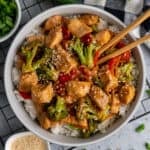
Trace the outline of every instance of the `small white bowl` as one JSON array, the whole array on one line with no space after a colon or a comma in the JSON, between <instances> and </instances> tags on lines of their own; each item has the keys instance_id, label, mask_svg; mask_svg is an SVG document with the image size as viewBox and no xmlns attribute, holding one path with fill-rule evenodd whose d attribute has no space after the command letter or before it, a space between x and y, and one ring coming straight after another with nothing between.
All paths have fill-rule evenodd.
<instances>
[{"instance_id":1,"label":"small white bowl","mask_svg":"<svg viewBox=\"0 0 150 150\"><path fill-rule=\"evenodd\" d=\"M20 0L15 0L15 1L17 5L17 14L16 21L14 27L9 31L10 32L5 35L1 37L0 38L0 43L6 40L14 34L14 33L17 29L20 23L21 19L21 13L22 15L21 11L21 7L19 1Z\"/></svg>"},{"instance_id":2,"label":"small white bowl","mask_svg":"<svg viewBox=\"0 0 150 150\"><path fill-rule=\"evenodd\" d=\"M11 150L11 146L12 142L19 138L30 135L35 135L31 132L20 132L22 133L18 133L13 135L8 138L5 144L5 150ZM47 146L47 150L51 150L50 145L48 142L44 141L45 142Z\"/></svg>"}]
</instances>

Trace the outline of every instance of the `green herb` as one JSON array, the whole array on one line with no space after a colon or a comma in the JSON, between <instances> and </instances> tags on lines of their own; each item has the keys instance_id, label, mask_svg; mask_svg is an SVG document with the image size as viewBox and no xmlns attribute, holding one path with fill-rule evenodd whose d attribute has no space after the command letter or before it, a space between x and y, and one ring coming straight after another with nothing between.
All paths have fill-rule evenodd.
<instances>
[{"instance_id":1,"label":"green herb","mask_svg":"<svg viewBox=\"0 0 150 150\"><path fill-rule=\"evenodd\" d=\"M145 129L145 125L143 124L140 125L134 130L139 133L143 131Z\"/></svg>"},{"instance_id":2,"label":"green herb","mask_svg":"<svg viewBox=\"0 0 150 150\"><path fill-rule=\"evenodd\" d=\"M147 89L146 92L149 97L150 95L150 89Z\"/></svg>"},{"instance_id":3,"label":"green herb","mask_svg":"<svg viewBox=\"0 0 150 150\"><path fill-rule=\"evenodd\" d=\"M145 145L146 150L150 150L150 143L146 142Z\"/></svg>"},{"instance_id":4,"label":"green herb","mask_svg":"<svg viewBox=\"0 0 150 150\"><path fill-rule=\"evenodd\" d=\"M94 77L93 80L94 84L98 85L101 89L102 87L103 89L104 85L101 80L97 77Z\"/></svg>"},{"instance_id":5,"label":"green herb","mask_svg":"<svg viewBox=\"0 0 150 150\"><path fill-rule=\"evenodd\" d=\"M93 32L96 33L98 32L98 28L97 25L93 25L92 28Z\"/></svg>"}]
</instances>

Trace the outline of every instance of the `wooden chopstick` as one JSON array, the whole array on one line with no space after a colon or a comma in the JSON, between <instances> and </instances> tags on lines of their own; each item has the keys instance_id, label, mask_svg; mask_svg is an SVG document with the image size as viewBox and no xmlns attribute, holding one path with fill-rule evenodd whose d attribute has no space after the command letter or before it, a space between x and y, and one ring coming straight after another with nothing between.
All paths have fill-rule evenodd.
<instances>
[{"instance_id":1,"label":"wooden chopstick","mask_svg":"<svg viewBox=\"0 0 150 150\"><path fill-rule=\"evenodd\" d=\"M148 10L140 16L132 23L127 27L125 28L120 32L111 40L101 48L99 50L99 56L109 48L119 41L133 29L143 22L150 17L150 9Z\"/></svg>"},{"instance_id":2,"label":"wooden chopstick","mask_svg":"<svg viewBox=\"0 0 150 150\"><path fill-rule=\"evenodd\" d=\"M116 51L111 54L105 56L101 58L100 59L98 62L98 64L101 64L111 59L124 53L134 48L138 45L143 43L147 40L150 40L150 34L148 35L143 36L145 37L139 38L139 39L135 41L120 49Z\"/></svg>"}]
</instances>

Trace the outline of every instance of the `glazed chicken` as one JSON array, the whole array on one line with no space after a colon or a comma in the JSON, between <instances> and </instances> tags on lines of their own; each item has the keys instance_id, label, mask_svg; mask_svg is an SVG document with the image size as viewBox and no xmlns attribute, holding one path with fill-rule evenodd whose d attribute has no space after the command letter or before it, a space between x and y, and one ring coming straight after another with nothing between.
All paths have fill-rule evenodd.
<instances>
[{"instance_id":1,"label":"glazed chicken","mask_svg":"<svg viewBox=\"0 0 150 150\"><path fill-rule=\"evenodd\" d=\"M77 61L72 57L71 56L69 53L64 50L61 46L57 46L56 49L56 50L57 51L53 52L52 57L52 63L56 68L58 70L61 72L69 72L71 69L76 68L77 64Z\"/></svg>"},{"instance_id":2,"label":"glazed chicken","mask_svg":"<svg viewBox=\"0 0 150 150\"><path fill-rule=\"evenodd\" d=\"M86 25L86 24L82 22L78 19L74 18L76 19L71 19L68 25L68 28L71 33L76 36L80 38L81 37L87 34L92 32L92 29Z\"/></svg>"},{"instance_id":3,"label":"glazed chicken","mask_svg":"<svg viewBox=\"0 0 150 150\"><path fill-rule=\"evenodd\" d=\"M32 86L36 85L38 82L38 77L36 73L34 72L30 72L32 73L25 73L21 74L20 81L18 87L19 91L30 92L31 92L31 90Z\"/></svg>"},{"instance_id":4,"label":"glazed chicken","mask_svg":"<svg viewBox=\"0 0 150 150\"><path fill-rule=\"evenodd\" d=\"M92 101L93 99L93 101L100 109L104 109L107 105L109 101L109 99L105 92L100 88L94 85L94 86L91 87L90 95L91 99Z\"/></svg>"},{"instance_id":5,"label":"glazed chicken","mask_svg":"<svg viewBox=\"0 0 150 150\"><path fill-rule=\"evenodd\" d=\"M54 93L53 88L51 84L47 85L45 85L37 84L33 86L31 90L32 96L32 100L37 103L48 103L52 100Z\"/></svg>"},{"instance_id":6,"label":"glazed chicken","mask_svg":"<svg viewBox=\"0 0 150 150\"><path fill-rule=\"evenodd\" d=\"M76 99L84 97L88 94L90 90L91 84L90 82L80 81L70 81L67 86L67 92L69 96L71 96Z\"/></svg>"}]
</instances>

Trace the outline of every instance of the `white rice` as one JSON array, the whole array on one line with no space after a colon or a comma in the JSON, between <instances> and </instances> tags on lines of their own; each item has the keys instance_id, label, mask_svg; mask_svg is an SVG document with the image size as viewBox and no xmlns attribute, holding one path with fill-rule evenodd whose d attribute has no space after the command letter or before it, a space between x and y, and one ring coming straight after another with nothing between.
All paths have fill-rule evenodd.
<instances>
[{"instance_id":1,"label":"white rice","mask_svg":"<svg viewBox=\"0 0 150 150\"><path fill-rule=\"evenodd\" d=\"M78 130L74 130L68 126L67 125L63 125L57 124L56 126L51 128L50 131L54 134L58 135L59 134L69 136L78 137L79 135L79 134ZM31 99L25 99L20 95L18 91L15 90L14 92L17 98L20 102L23 102L25 110L28 112L30 116L33 120L37 118L37 115L35 107ZM97 26L97 27L99 31L107 28L113 32L118 33L119 31L119 27L115 25L111 25L106 22L105 20L101 19L100 20L100 21ZM106 132L108 127L115 121L115 117L106 120L101 123L99 123L96 131L101 131L99 132L104 133ZM17 86L19 81L20 75L19 71L14 67L12 70L12 79L15 86ZM119 113L120 116L125 116L126 113L129 108L129 106L121 106ZM41 32L41 28L40 27L36 27L31 33L27 35L27 37L32 35L39 34ZM139 73L136 65L133 72L135 79L137 79ZM135 63L135 60L133 59L130 61ZM15 62L16 60L18 58L15 58Z\"/></svg>"},{"instance_id":2,"label":"white rice","mask_svg":"<svg viewBox=\"0 0 150 150\"><path fill-rule=\"evenodd\" d=\"M109 25L108 28L109 30L115 33L118 33L119 31L119 27L115 25Z\"/></svg>"},{"instance_id":3,"label":"white rice","mask_svg":"<svg viewBox=\"0 0 150 150\"><path fill-rule=\"evenodd\" d=\"M115 118L115 117L108 119L104 121L103 122L98 124L97 131L101 131L99 132L104 133L106 132L108 127L114 122Z\"/></svg>"},{"instance_id":4,"label":"white rice","mask_svg":"<svg viewBox=\"0 0 150 150\"><path fill-rule=\"evenodd\" d=\"M42 33L41 28L42 27L36 27L33 29L32 30L26 37L32 36L33 35L37 35L41 33Z\"/></svg>"},{"instance_id":5,"label":"white rice","mask_svg":"<svg viewBox=\"0 0 150 150\"><path fill-rule=\"evenodd\" d=\"M98 30L102 30L108 28L108 24L105 20L101 19L100 20L100 21L97 26Z\"/></svg>"},{"instance_id":6,"label":"white rice","mask_svg":"<svg viewBox=\"0 0 150 150\"><path fill-rule=\"evenodd\" d=\"M71 129L69 126L65 125L61 125L57 124L56 126L51 128L51 132L54 134L58 135L59 134L68 136L77 137L79 136L79 132L76 130Z\"/></svg>"},{"instance_id":7,"label":"white rice","mask_svg":"<svg viewBox=\"0 0 150 150\"><path fill-rule=\"evenodd\" d=\"M123 117L125 116L128 109L129 109L129 105L123 105L125 106L121 106L119 111L119 115Z\"/></svg>"},{"instance_id":8,"label":"white rice","mask_svg":"<svg viewBox=\"0 0 150 150\"><path fill-rule=\"evenodd\" d=\"M13 67L12 72L12 79L15 86L17 86L20 78L20 73L16 67Z\"/></svg>"},{"instance_id":9,"label":"white rice","mask_svg":"<svg viewBox=\"0 0 150 150\"><path fill-rule=\"evenodd\" d=\"M35 120L37 117L36 109L32 100L30 99L24 99L16 89L14 92L17 98L20 102L23 102L25 110L28 112L32 120Z\"/></svg>"}]
</instances>

